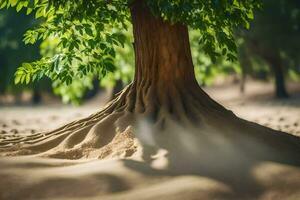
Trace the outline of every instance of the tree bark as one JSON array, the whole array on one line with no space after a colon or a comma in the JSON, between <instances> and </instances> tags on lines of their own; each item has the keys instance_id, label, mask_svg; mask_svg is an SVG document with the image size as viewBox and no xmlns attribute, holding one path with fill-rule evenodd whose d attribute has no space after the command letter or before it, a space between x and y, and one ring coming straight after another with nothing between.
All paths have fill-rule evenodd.
<instances>
[{"instance_id":1,"label":"tree bark","mask_svg":"<svg viewBox=\"0 0 300 200\"><path fill-rule=\"evenodd\" d=\"M175 106L177 99L185 108L186 104L183 93L188 93L197 95L204 104L208 107L224 110L224 108L212 100L199 86L195 77L191 53L187 26L178 23L174 24L165 21L160 17L153 16L143 0L136 0L131 7L131 13L132 17L134 41L135 55L135 75L132 87L136 96L135 106L131 110L137 109L138 111L159 106L172 110Z\"/></svg>"},{"instance_id":2,"label":"tree bark","mask_svg":"<svg viewBox=\"0 0 300 200\"><path fill-rule=\"evenodd\" d=\"M135 77L134 82L138 85L142 85L148 81L155 85L156 89L165 93L165 88L180 84L196 85L196 80L194 75L194 71L189 44L187 27L180 24L172 24L165 22L160 18L155 18L150 12L144 4L143 1L135 1L131 8L135 46L136 66Z\"/></svg>"}]
</instances>

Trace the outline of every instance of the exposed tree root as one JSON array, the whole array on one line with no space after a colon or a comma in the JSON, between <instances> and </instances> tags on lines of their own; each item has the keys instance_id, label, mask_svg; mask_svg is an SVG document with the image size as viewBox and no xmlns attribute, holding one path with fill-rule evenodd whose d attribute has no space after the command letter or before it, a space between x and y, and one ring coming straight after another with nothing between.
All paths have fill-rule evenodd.
<instances>
[{"instance_id":1,"label":"exposed tree root","mask_svg":"<svg viewBox=\"0 0 300 200\"><path fill-rule=\"evenodd\" d=\"M151 87L149 83L145 83L145 87L140 88L133 84L129 85L121 92L101 111L88 117L68 124L53 131L33 134L25 137L20 136L12 139L5 139L0 142L0 147L7 155L36 154L43 156L62 158L76 159L86 157L91 158L103 158L118 155L131 156L137 149L137 142L133 132L141 121L147 122L147 126L151 126L152 134L155 132L160 132L164 130L168 120L175 121L183 125L189 126L197 124L205 119L210 119L204 115L206 113L213 116L213 109L217 104L212 101L210 106L203 106L205 99L198 97L195 92L186 90L183 95L175 87L174 91L169 91L164 94L162 99L158 97L155 89ZM214 116L218 118L218 112Z\"/></svg>"},{"instance_id":2,"label":"exposed tree root","mask_svg":"<svg viewBox=\"0 0 300 200\"><path fill-rule=\"evenodd\" d=\"M234 114L212 100L199 88L181 89L175 86L163 95L158 96L153 87L136 88L135 84L131 84L120 93L101 111L88 117L68 124L51 132L33 134L26 137L18 137L11 139L5 139L0 142L1 155L34 155L69 159L92 158L130 157L142 151L142 159L149 160L155 150L165 149L169 152L169 156L186 157L187 154L194 158L212 156L217 157L221 155L229 160L236 156L236 152L243 152L244 156L254 157L255 159L282 160L286 162L299 162L298 154L300 150L299 143L299 138L263 127L256 124L239 119Z\"/></svg>"},{"instance_id":3,"label":"exposed tree root","mask_svg":"<svg viewBox=\"0 0 300 200\"><path fill-rule=\"evenodd\" d=\"M5 139L0 142L1 152L8 152L7 155L30 154L38 154L42 156L47 156L61 158L77 159L84 157L98 157L102 158L111 155L124 153L133 152L135 148L134 139L129 123L130 114L126 112L123 108L125 104L125 98L128 93L128 86L112 101L101 111L86 118L76 121L70 123L53 131L33 134L25 137L20 136L12 139ZM114 148L118 150L113 150Z\"/></svg>"}]
</instances>

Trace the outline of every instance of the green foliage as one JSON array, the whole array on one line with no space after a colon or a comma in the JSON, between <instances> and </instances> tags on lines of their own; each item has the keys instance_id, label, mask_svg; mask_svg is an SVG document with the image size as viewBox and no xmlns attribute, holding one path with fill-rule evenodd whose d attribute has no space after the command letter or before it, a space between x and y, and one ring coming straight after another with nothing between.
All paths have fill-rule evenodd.
<instances>
[{"instance_id":1,"label":"green foliage","mask_svg":"<svg viewBox=\"0 0 300 200\"><path fill-rule=\"evenodd\" d=\"M67 84L71 84L74 77L81 77L86 76L91 73L96 74L100 77L104 76L109 72L113 72L115 68L113 60L115 56L115 46L122 46L124 42L124 36L117 33L116 28L125 28L117 18L125 19L121 13L111 8L107 8L107 4L103 2L103 6L107 9L106 12L115 12L114 17L104 12L101 13L97 12L97 18L89 17L81 18L85 11L76 14L72 4L65 5L64 9L60 8L55 9L55 2L45 1L28 1L27 5L22 3L26 1L2 1L2 5L6 4L7 7L12 6L18 7L21 3L27 9L35 10L35 18L44 17L45 19L37 29L27 31L24 36L24 42L27 44L34 44L39 38L44 40L50 37L55 37L59 39L59 42L55 48L57 52L51 56L45 56L40 60L22 65L16 73L16 82L27 83L40 78L40 74L46 75L54 81L59 81ZM71 12L66 12L66 9L71 9Z\"/></svg>"},{"instance_id":2,"label":"green foliage","mask_svg":"<svg viewBox=\"0 0 300 200\"><path fill-rule=\"evenodd\" d=\"M119 67L114 70L114 73L109 73L105 76L100 78L100 85L107 88L114 86L116 81L122 79L123 82L126 83L130 82L133 76L134 66L134 55L132 45L132 41L131 28L126 31L121 32L126 36L124 44L124 47L120 47L116 48L116 55L114 61L114 65ZM54 81L52 85L54 89L54 93L61 96L64 103L71 103L74 105L78 105L82 103L82 100L88 91L92 90L95 86L93 83L97 77L97 73L89 73L84 76L80 77L73 77L72 82L73 83L67 84L58 80ZM58 42L59 42L58 38L47 38L41 45L41 55L48 56L55 55L56 50L55 48Z\"/></svg>"},{"instance_id":3,"label":"green foliage","mask_svg":"<svg viewBox=\"0 0 300 200\"><path fill-rule=\"evenodd\" d=\"M27 13L35 12L35 18L42 18L42 23L34 29L27 31L24 38L24 42L30 44L34 43L39 40L44 40L50 37L55 37L59 39L56 49L55 55L49 56L45 56L40 60L30 63L23 64L16 73L16 82L26 83L40 78L40 75L45 75L54 81L58 81L70 85L75 78L80 77L88 76L88 74L96 74L100 79L109 72L115 72L114 58L116 57L116 49L124 45L124 34L120 33L120 30L127 30L127 24L130 20L129 7L132 1L113 0L109 1L99 0L100 1L86 0L71 1L69 0L0 0L0 8L4 8L15 7L17 11L25 9ZM173 23L178 22L185 24L199 32L199 42L202 46L204 53L209 55L214 62L221 55L225 56L227 60L231 61L236 59L235 54L237 50L233 35L236 28L241 26L248 28L249 22L253 17L253 10L260 7L259 0L197 0L193 1L175 0L147 0L147 4L155 15L158 15Z\"/></svg>"},{"instance_id":4,"label":"green foliage","mask_svg":"<svg viewBox=\"0 0 300 200\"><path fill-rule=\"evenodd\" d=\"M80 79L73 79L72 83L68 85L67 85L63 83L63 84L59 81L54 81L52 85L54 93L61 96L64 103L71 103L76 106L81 104L83 99L83 98L87 92L88 91L93 89L93 79L94 77L90 74Z\"/></svg>"},{"instance_id":5,"label":"green foliage","mask_svg":"<svg viewBox=\"0 0 300 200\"><path fill-rule=\"evenodd\" d=\"M26 45L22 42L22 36L26 30L36 25L38 21L35 21L33 16L27 16L25 12L21 10L18 14L15 10L1 10L0 13L0 93L14 93L26 88L27 89L31 89L37 85L20 85L16 86L14 83L13 76L16 70L17 66L20 66L22 62L39 58L39 44L31 45L30 46ZM39 83L40 86L46 87L51 86L44 81Z\"/></svg>"},{"instance_id":6,"label":"green foliage","mask_svg":"<svg viewBox=\"0 0 300 200\"><path fill-rule=\"evenodd\" d=\"M239 27L249 28L249 21L253 19L253 10L260 7L260 0L201 0L195 1L173 0L171 1L158 0L154 1L148 1L148 3L154 12L154 13L158 13L164 18L173 22L178 22L186 24L193 29L199 31L199 44L201 44L204 52L209 55L212 60L214 61L221 55L225 56L230 62L236 60L235 54L237 50L234 37L234 32L238 26Z\"/></svg>"},{"instance_id":7,"label":"green foliage","mask_svg":"<svg viewBox=\"0 0 300 200\"><path fill-rule=\"evenodd\" d=\"M116 81L121 80L124 82L122 83L128 83L132 80L134 72L134 64L135 66L134 59L133 38L131 32L132 34L132 28L129 24L128 26L128 30L126 31L123 30L122 32L126 37L123 47L117 47L116 50L116 56L114 60L115 67L116 66L118 66L116 70L112 73L107 74L107 76L102 78L101 81L101 85L107 87L112 87L115 85Z\"/></svg>"},{"instance_id":8,"label":"green foliage","mask_svg":"<svg viewBox=\"0 0 300 200\"><path fill-rule=\"evenodd\" d=\"M230 61L228 61L224 55L219 56L217 59L213 60L212 61L211 57L207 56L203 50L203 46L200 44L198 44L199 32L194 30L193 30L189 32L190 38L191 50L192 54L193 62L195 66L195 72L196 78L199 84L204 85L209 85L213 83L216 77L221 76L225 76L229 74L240 73L240 66L239 64L235 59L234 62ZM217 53L221 54L220 52Z\"/></svg>"}]
</instances>

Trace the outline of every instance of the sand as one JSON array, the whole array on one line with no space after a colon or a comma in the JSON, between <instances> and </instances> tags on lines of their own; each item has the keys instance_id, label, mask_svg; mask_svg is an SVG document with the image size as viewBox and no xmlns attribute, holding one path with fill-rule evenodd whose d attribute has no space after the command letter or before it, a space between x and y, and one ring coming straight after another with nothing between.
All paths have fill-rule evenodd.
<instances>
[{"instance_id":1,"label":"sand","mask_svg":"<svg viewBox=\"0 0 300 200\"><path fill-rule=\"evenodd\" d=\"M219 180L209 176L192 173L176 173L169 171L164 171L156 170L150 167L146 163L130 160L100 160L80 162L49 159L37 159L16 158L12 159L2 159L1 164L2 168L0 185L1 199L93 199L134 199L138 200L145 199L222 199L289 199L299 200L300 195L299 187L300 183L300 174L299 170L288 166L271 163L262 163L254 167L249 173L253 177L232 175L232 181ZM239 188L236 183L241 183Z\"/></svg>"},{"instance_id":2,"label":"sand","mask_svg":"<svg viewBox=\"0 0 300 200\"><path fill-rule=\"evenodd\" d=\"M266 200L281 199L300 200L300 168L291 165L257 160L246 161L242 158L238 158L232 162L220 159L213 165L209 165L210 170L206 170L203 163L207 161L196 156L186 155L187 159L178 158L178 168L169 168L165 150L161 149L152 155L151 161L144 161L139 157L98 160L73 160L42 158L29 156L17 157L6 157L0 159L0 199L95 199L134 199L138 200L149 199L183 199L208 200L255 199ZM272 128L300 136L300 96L294 95L290 100L273 100L270 94L272 89L270 85L259 83L253 83L247 90L247 95L243 96L239 94L237 86L208 88L207 92L224 105L232 110L239 116ZM75 109L68 106L52 105L52 106L0 108L0 138L29 134L40 131L50 130L71 120L86 116L99 109L100 105L95 105L96 101Z\"/></svg>"}]
</instances>

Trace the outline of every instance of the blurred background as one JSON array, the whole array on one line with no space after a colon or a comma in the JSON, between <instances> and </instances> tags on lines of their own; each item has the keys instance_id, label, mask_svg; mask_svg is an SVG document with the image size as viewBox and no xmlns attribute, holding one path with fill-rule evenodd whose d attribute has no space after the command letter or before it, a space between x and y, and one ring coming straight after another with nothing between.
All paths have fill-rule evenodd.
<instances>
[{"instance_id":1,"label":"blurred background","mask_svg":"<svg viewBox=\"0 0 300 200\"><path fill-rule=\"evenodd\" d=\"M196 31L190 30L190 40L197 79L199 83L211 96L224 105L232 109L239 115L245 118L273 128L286 131L300 135L298 124L300 120L300 11L300 0L264 0L263 10L257 12L249 30L236 30L236 39L239 50L237 62L230 62L221 57L213 61L203 53L201 46L198 42L199 36ZM37 25L39 21L32 16L10 9L0 11L0 125L3 133L14 131L39 131L55 127L59 124L94 112L108 101L127 84L132 80L134 69L131 29L123 33L127 36L125 47L117 50L115 62L116 70L100 80L93 74L89 74L85 77L77 77L69 86L58 82L51 82L45 78L41 81L32 83L28 85L14 84L14 74L17 68L24 62L30 62L42 56L50 55L55 53L55 47L59 41L55 38L47 38L44 42L33 45L26 45L22 42L25 31ZM13 128L19 124L27 124L23 130ZM63 108L67 112L60 112ZM51 126L48 117L52 120ZM73 106L80 106L75 109Z\"/></svg>"}]
</instances>

